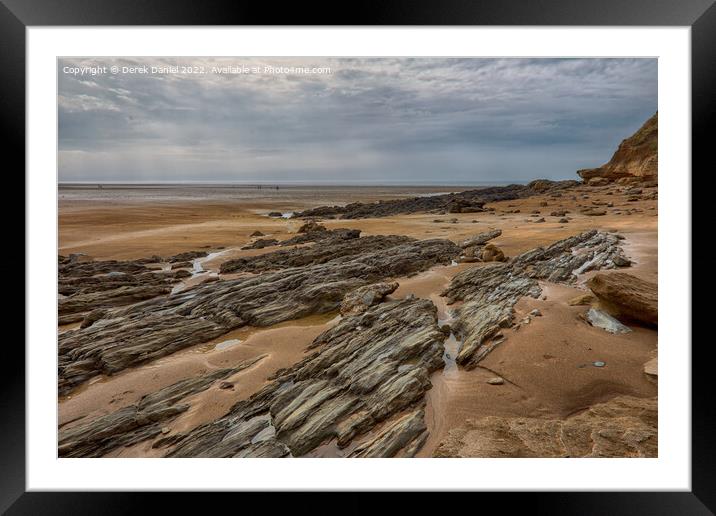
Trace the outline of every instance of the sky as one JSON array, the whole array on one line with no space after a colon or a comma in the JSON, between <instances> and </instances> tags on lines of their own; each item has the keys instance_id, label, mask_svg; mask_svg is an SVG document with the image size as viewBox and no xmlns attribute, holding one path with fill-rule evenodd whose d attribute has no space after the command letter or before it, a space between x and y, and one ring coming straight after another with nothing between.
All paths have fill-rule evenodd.
<instances>
[{"instance_id":1,"label":"sky","mask_svg":"<svg viewBox=\"0 0 716 516\"><path fill-rule=\"evenodd\" d=\"M577 169L595 167L607 162L621 140L634 133L657 109L657 59L333 58L138 58L62 58L58 67L59 182L240 182L338 184L466 184L520 182L537 178L573 179Z\"/></svg>"}]
</instances>

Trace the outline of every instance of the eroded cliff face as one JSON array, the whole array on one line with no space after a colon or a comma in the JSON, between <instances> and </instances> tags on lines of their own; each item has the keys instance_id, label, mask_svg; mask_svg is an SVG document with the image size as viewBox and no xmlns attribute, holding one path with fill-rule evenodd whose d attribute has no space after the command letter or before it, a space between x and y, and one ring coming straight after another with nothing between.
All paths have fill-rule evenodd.
<instances>
[{"instance_id":1,"label":"eroded cliff face","mask_svg":"<svg viewBox=\"0 0 716 516\"><path fill-rule=\"evenodd\" d=\"M656 113L635 133L627 139L623 140L609 162L602 166L597 168L577 170L578 175L587 182L611 182L616 181L625 182L656 181L658 177L658 113Z\"/></svg>"}]
</instances>

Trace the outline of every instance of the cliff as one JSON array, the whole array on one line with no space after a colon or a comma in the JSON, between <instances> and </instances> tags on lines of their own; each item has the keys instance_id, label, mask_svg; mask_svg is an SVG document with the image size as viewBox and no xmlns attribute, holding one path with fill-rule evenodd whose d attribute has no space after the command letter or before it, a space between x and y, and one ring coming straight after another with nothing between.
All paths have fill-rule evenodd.
<instances>
[{"instance_id":1,"label":"cliff","mask_svg":"<svg viewBox=\"0 0 716 516\"><path fill-rule=\"evenodd\" d=\"M618 181L623 182L656 181L658 177L658 112L648 119L637 132L628 138L623 140L609 162L597 168L577 170L578 175L585 181Z\"/></svg>"}]
</instances>

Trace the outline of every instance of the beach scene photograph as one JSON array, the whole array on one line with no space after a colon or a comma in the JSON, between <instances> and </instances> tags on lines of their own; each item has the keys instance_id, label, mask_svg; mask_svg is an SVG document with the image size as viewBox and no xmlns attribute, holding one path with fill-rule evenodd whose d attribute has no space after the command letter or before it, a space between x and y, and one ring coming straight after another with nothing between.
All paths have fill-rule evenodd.
<instances>
[{"instance_id":1,"label":"beach scene photograph","mask_svg":"<svg viewBox=\"0 0 716 516\"><path fill-rule=\"evenodd\" d=\"M57 456L63 458L658 458L658 60L654 58L202 57L68 57L58 59L57 284Z\"/></svg>"}]
</instances>

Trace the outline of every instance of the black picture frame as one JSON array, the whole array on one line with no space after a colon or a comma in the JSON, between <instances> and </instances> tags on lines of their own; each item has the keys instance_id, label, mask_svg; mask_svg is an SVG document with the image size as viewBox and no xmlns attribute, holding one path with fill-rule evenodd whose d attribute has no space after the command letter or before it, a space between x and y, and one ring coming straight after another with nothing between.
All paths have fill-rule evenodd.
<instances>
[{"instance_id":1,"label":"black picture frame","mask_svg":"<svg viewBox=\"0 0 716 516\"><path fill-rule=\"evenodd\" d=\"M692 74L692 169L703 169L699 189L692 189L692 221L709 220L707 195L712 189L701 183L716 174L716 162L707 130L714 117L716 82L716 7L713 0L593 0L473 1L467 0L358 2L348 6L337 2L330 5L291 3L278 7L267 3L232 1L197 2L190 0L0 0L0 108L6 153L15 155L19 167L25 167L25 29L30 26L193 25L492 25L615 26L691 26ZM482 510L497 502L501 513L527 503L531 512L557 514L713 514L716 510L715 446L711 436L716 414L711 397L708 351L710 338L695 343L692 349L692 492L559 493L481 494L469 503ZM25 492L25 381L25 354L14 338L6 340L6 364L2 376L0 434L1 471L0 478L0 510L12 514L95 514L123 514L147 508L158 495L149 493L93 493ZM385 500L376 501L374 494L360 495L353 493L340 510L355 513L372 512L375 507L391 508ZM171 501L186 510L205 509L205 503L188 494L171 493ZM692 290L692 321L706 321L708 305L695 303L695 290L708 288L702 284ZM691 270L713 271L713 255L695 253ZM410 504L425 504L418 494L400 502L400 511L410 511ZM276 510L284 498L271 494L271 509ZM324 504L313 506L312 512L325 512L331 508ZM243 493L241 507L256 502ZM688 346L689 342L668 342L663 345ZM684 249L685 267L692 254ZM684 180L688 180L689 170L684 170Z\"/></svg>"}]
</instances>

